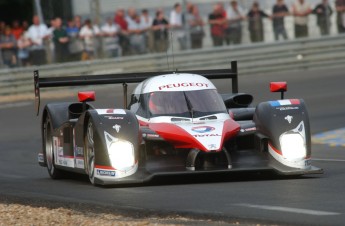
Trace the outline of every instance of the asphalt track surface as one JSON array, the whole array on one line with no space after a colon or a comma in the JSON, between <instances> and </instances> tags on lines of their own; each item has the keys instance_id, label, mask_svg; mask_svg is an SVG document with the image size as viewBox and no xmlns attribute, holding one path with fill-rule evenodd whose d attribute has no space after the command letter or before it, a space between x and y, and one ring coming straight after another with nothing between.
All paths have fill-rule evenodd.
<instances>
[{"instance_id":1,"label":"asphalt track surface","mask_svg":"<svg viewBox=\"0 0 345 226\"><path fill-rule=\"evenodd\" d=\"M40 130L39 132L40 119L35 116L33 103L26 101L0 105L0 198L4 196L14 196L25 199L78 203L102 206L106 209L121 210L135 215L142 212L160 214L164 216L178 214L205 219L221 220L227 222L231 222L236 219L245 224L245 222L287 225L345 225L345 147L332 147L328 145L313 144L313 165L323 168L325 172L323 175L305 176L298 178L285 178L262 174L238 174L225 176L174 178L159 178L153 182L144 186L134 187L119 187L103 188L92 186L85 177L81 177L59 180L51 180L45 168L40 167L37 162L37 152L41 147ZM309 112L311 123L312 133L316 134L345 127L345 93L344 89L345 79L345 67L339 69L283 73L271 75L241 76L239 80L240 92L245 92L253 94L255 98L254 104L262 101L278 99L280 94L269 92L268 81L287 81L289 90L285 96L289 98L303 98L306 102ZM95 107L104 108L114 107L114 101L120 107L121 86L115 86L97 92L97 101L93 103ZM227 92L230 86L230 81L214 81L220 92ZM43 104L49 100L44 100Z\"/></svg>"}]
</instances>

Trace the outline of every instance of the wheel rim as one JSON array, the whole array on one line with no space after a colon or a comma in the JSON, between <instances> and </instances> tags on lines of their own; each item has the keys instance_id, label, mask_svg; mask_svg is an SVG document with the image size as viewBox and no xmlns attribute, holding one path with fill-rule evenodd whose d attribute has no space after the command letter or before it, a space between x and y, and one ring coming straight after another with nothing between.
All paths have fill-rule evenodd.
<instances>
[{"instance_id":1,"label":"wheel rim","mask_svg":"<svg viewBox=\"0 0 345 226\"><path fill-rule=\"evenodd\" d=\"M51 127L49 122L46 123L45 134L45 149L46 153L47 167L49 172L53 171L54 164L53 163L53 145L51 133Z\"/></svg>"},{"instance_id":2,"label":"wheel rim","mask_svg":"<svg viewBox=\"0 0 345 226\"><path fill-rule=\"evenodd\" d=\"M88 124L86 140L87 146L86 144L87 152L87 164L89 177L91 182L93 182L94 178L94 171L95 163L94 158L95 160L94 145L94 139L93 126L91 122Z\"/></svg>"}]
</instances>

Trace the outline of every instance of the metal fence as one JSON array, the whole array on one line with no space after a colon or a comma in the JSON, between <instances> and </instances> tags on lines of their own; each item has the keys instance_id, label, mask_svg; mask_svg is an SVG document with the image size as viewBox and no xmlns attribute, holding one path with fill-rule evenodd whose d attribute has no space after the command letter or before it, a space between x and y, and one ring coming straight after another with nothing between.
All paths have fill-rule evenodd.
<instances>
[{"instance_id":1,"label":"metal fence","mask_svg":"<svg viewBox=\"0 0 345 226\"><path fill-rule=\"evenodd\" d=\"M39 68L41 76L48 77L75 75L88 75L127 72L150 71L162 71L174 69L182 70L197 69L230 68L230 61L237 60L240 76L247 75L255 75L287 71L295 71L342 66L345 64L345 35L324 38L304 39L275 43L245 44L247 45L213 48L209 48L198 50L194 50L165 54L156 54L126 57L114 59L89 61L42 66ZM0 95L10 95L28 93L33 93L33 70L38 69L34 67L29 68L7 69L0 70Z\"/></svg>"}]
</instances>

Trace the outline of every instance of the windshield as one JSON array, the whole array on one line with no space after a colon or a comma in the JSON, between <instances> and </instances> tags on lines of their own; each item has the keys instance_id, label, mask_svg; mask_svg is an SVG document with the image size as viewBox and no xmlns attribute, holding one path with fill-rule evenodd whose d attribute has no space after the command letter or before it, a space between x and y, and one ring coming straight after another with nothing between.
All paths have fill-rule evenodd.
<instances>
[{"instance_id":1,"label":"windshield","mask_svg":"<svg viewBox=\"0 0 345 226\"><path fill-rule=\"evenodd\" d=\"M152 116L166 116L189 117L200 117L213 114L222 113L226 113L226 108L222 100L216 90L200 90L196 91L189 91L183 92L179 91L175 92L154 92L149 94L149 110Z\"/></svg>"}]
</instances>

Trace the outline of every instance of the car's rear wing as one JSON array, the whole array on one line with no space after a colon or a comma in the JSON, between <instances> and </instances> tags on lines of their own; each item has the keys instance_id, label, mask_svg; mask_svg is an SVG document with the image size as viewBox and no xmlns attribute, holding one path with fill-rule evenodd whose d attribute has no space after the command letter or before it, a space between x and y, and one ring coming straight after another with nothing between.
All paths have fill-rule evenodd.
<instances>
[{"instance_id":1,"label":"car's rear wing","mask_svg":"<svg viewBox=\"0 0 345 226\"><path fill-rule=\"evenodd\" d=\"M150 72L127 73L119 74L92 75L70 76L59 77L43 78L39 78L39 71L35 69L34 74L34 80L35 102L35 108L37 115L39 114L40 102L40 88L72 86L98 85L107 84L123 84L124 90L124 106L127 107L127 83L140 83L146 79L154 76L166 74L177 73L176 71ZM232 60L231 65L231 69L222 69L202 70L198 70L178 71L178 73L188 73L201 75L209 79L223 79L228 78L232 79L232 93L238 93L238 79L237 62Z\"/></svg>"}]
</instances>

